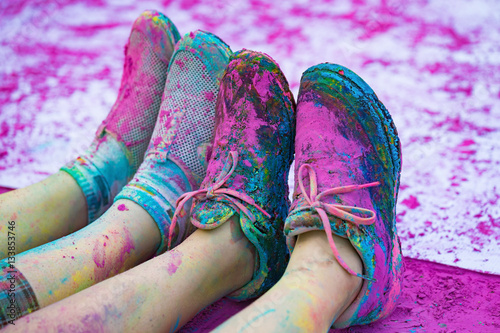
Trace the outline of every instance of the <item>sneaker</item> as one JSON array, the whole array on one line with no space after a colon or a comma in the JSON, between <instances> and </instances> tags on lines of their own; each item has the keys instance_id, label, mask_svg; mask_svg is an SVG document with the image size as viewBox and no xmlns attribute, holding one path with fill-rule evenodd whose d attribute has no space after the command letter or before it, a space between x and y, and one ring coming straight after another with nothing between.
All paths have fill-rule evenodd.
<instances>
[{"instance_id":1,"label":"sneaker","mask_svg":"<svg viewBox=\"0 0 500 333\"><path fill-rule=\"evenodd\" d=\"M349 273L363 278L362 289L353 303L333 324L332 328L342 328L354 325L367 324L385 317L391 313L401 292L401 282L403 270L401 250L395 222L395 209L400 177L401 163L400 143L395 126L388 112L368 85L349 69L333 64L322 64L309 68L302 76L297 108L297 120L294 200L284 228L291 251L297 235L313 230L325 230L332 250L338 261ZM351 270L338 254L331 233L348 239L361 258L364 266L364 274L358 274Z\"/></svg>"},{"instance_id":2,"label":"sneaker","mask_svg":"<svg viewBox=\"0 0 500 333\"><path fill-rule=\"evenodd\" d=\"M238 215L241 227L248 240L255 246L257 254L255 269L252 280L240 289L227 296L236 300L244 300L261 295L275 284L283 274L288 260L288 253L282 229L289 207L287 179L290 165L293 159L293 144L295 129L295 103L285 78L278 66L270 57L264 54L246 50L242 50L233 55L224 75L217 101L216 116L216 129L212 154L208 166L207 174L199 190L184 195L178 199L179 207L190 198L195 198L190 221L199 229L213 229L221 225L234 215Z\"/></svg>"},{"instance_id":3,"label":"sneaker","mask_svg":"<svg viewBox=\"0 0 500 333\"><path fill-rule=\"evenodd\" d=\"M125 61L121 85L117 99L110 112L98 129L94 140L89 149L75 160L60 169L70 174L76 181L81 188L86 198L88 209L88 222L92 222L102 215L111 205L115 196L134 175L142 161L156 122L166 79L168 66L175 45L180 37L176 27L167 17L157 11L144 11L133 24L128 44L125 48Z\"/></svg>"},{"instance_id":4,"label":"sneaker","mask_svg":"<svg viewBox=\"0 0 500 333\"><path fill-rule=\"evenodd\" d=\"M212 33L197 31L185 35L177 44L169 66L169 70L158 118L144 161L134 177L117 196L114 200L127 199L134 201L146 210L158 225L161 235L161 241L157 254L164 252L167 248L167 239L176 200L182 194L198 188L206 172L206 160L209 155L209 145L214 135L216 97L219 91L220 81L228 62L231 52L230 47ZM187 222L190 203L186 203L181 209L176 226L171 235L171 247L177 245L195 229Z\"/></svg>"}]
</instances>

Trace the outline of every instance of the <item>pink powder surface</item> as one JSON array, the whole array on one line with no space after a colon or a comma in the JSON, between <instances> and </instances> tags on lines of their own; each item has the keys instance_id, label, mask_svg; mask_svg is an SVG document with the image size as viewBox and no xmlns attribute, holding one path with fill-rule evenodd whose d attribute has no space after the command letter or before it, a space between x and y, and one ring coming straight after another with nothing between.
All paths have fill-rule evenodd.
<instances>
[{"instance_id":1,"label":"pink powder surface","mask_svg":"<svg viewBox=\"0 0 500 333\"><path fill-rule=\"evenodd\" d=\"M363 333L380 332L395 333L408 332L500 332L500 276L484 274L443 265L414 259L406 258L406 269L403 286L403 291L396 309L393 314L381 321L365 326L358 326L347 329L329 331L338 333L357 332ZM206 308L187 324L183 328L180 332L204 332L214 328L239 311L248 306L251 302L237 303L223 299Z\"/></svg>"},{"instance_id":2,"label":"pink powder surface","mask_svg":"<svg viewBox=\"0 0 500 333\"><path fill-rule=\"evenodd\" d=\"M1 187L0 185L0 194L5 193L12 190L11 188Z\"/></svg>"},{"instance_id":3,"label":"pink powder surface","mask_svg":"<svg viewBox=\"0 0 500 333\"><path fill-rule=\"evenodd\" d=\"M89 146L97 127L109 112L118 92L123 63L123 51L132 23L142 10L155 7L171 18L182 34L200 28L217 34L236 50L244 47L268 53L279 63L296 94L302 72L310 66L327 61L339 63L352 69L370 84L392 114L403 144L403 168L397 220L404 255L408 258L417 258L500 275L500 102L500 2L484 0L469 1L423 0L412 1L378 0L263 1L259 0L135 1L67 0L51 1L0 1L0 187L17 188L42 180ZM488 290L490 284L498 287L498 277L483 275L464 270L408 259L408 270L402 302L393 316L371 327L353 330L400 332L424 330L450 332L474 331L487 332L498 330L499 304ZM221 318L215 315L220 307L226 316L241 307L224 300L207 309L196 320L205 315L211 326ZM418 274L428 278L417 279Z\"/></svg>"}]
</instances>

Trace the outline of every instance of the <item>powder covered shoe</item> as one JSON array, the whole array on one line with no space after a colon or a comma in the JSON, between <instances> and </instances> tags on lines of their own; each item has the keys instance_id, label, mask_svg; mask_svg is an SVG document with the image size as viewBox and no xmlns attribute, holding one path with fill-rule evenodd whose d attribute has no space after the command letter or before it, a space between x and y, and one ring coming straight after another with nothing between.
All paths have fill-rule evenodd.
<instances>
[{"instance_id":1,"label":"powder covered shoe","mask_svg":"<svg viewBox=\"0 0 500 333\"><path fill-rule=\"evenodd\" d=\"M207 149L213 138L214 131L216 98L219 91L220 80L227 65L231 52L228 46L215 35L202 31L186 34L176 46L171 60L159 115L144 161L134 177L114 199L128 199L134 201L146 210L156 222L160 230L162 238L158 253L165 251L168 245L167 238L172 216L174 212L176 199L184 193L198 188L206 173ZM171 244L173 248L195 230L187 221L190 205L187 203L181 208Z\"/></svg>"},{"instance_id":2,"label":"powder covered shoe","mask_svg":"<svg viewBox=\"0 0 500 333\"><path fill-rule=\"evenodd\" d=\"M167 17L157 11L144 11L134 23L125 52L125 61L120 90L116 101L110 112L97 131L95 139L88 150L74 161L61 168L75 179L86 197L89 223L95 220L107 210L112 203L115 196L135 173L142 161L156 122L166 79L168 66L175 44L180 37L176 28Z\"/></svg>"},{"instance_id":3,"label":"powder covered shoe","mask_svg":"<svg viewBox=\"0 0 500 333\"><path fill-rule=\"evenodd\" d=\"M325 230L332 250L339 263L350 273L364 278L362 289L353 303L333 324L334 329L355 325L366 324L387 316L395 308L397 299L401 291L402 268L402 257L395 221L395 209L400 177L401 163L400 143L395 126L388 112L368 85L352 71L339 65L321 64L308 69L302 76L297 108L297 128L295 146L296 155L294 200L291 211L287 218L284 230L292 249L297 235L313 230ZM348 239L361 258L364 266L364 273L360 275L351 270L338 254L331 233ZM309 178L309 186L305 185Z\"/></svg>"},{"instance_id":4,"label":"powder covered shoe","mask_svg":"<svg viewBox=\"0 0 500 333\"><path fill-rule=\"evenodd\" d=\"M217 102L214 145L206 176L199 190L183 195L178 201L180 207L191 198L195 198L191 215L191 221L197 228L210 229L218 227L234 215L238 214L241 227L248 240L255 246L258 255L252 280L240 289L227 296L239 300L243 300L260 295L273 286L282 275L287 265L288 253L282 229L289 208L287 179L290 165L293 159L293 142L295 130L294 108L295 104L287 82L277 64L267 55L242 49L233 55L223 78Z\"/></svg>"}]
</instances>

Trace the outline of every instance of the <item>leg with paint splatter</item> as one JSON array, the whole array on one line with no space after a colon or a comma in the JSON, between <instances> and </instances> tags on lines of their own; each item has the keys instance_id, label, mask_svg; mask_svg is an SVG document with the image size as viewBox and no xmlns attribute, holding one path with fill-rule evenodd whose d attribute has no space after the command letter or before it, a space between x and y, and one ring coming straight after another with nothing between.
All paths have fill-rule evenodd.
<instances>
[{"instance_id":1,"label":"leg with paint splatter","mask_svg":"<svg viewBox=\"0 0 500 333\"><path fill-rule=\"evenodd\" d=\"M142 161L156 121L167 74L167 70L174 46L180 36L176 28L170 20L162 14L154 11L145 11L134 23L125 52L125 65L120 89L117 100L107 117L99 128L93 143L85 153L53 175L41 182L25 188L0 195L0 236L2 240L7 238L9 231L15 236L15 251L9 251L6 243L0 247L0 259L25 251L69 234L94 221L110 207L115 196L134 174Z\"/></svg>"},{"instance_id":2,"label":"leg with paint splatter","mask_svg":"<svg viewBox=\"0 0 500 333\"><path fill-rule=\"evenodd\" d=\"M353 72L341 66L330 64L320 64L307 70L302 77L297 107L297 130L295 143L296 159L294 202L286 221L284 230L292 255L284 276L268 293L218 328L216 332L326 332L330 327L339 328L367 324L387 316L392 312L401 291L402 257L395 222L395 209L401 166L400 144L396 129L388 112L368 85Z\"/></svg>"},{"instance_id":3,"label":"leg with paint splatter","mask_svg":"<svg viewBox=\"0 0 500 333\"><path fill-rule=\"evenodd\" d=\"M213 150L208 165L207 173L199 190L184 194L178 201L178 206L171 224L169 242L175 242L177 224L184 224L182 210L186 202L194 199L191 222L200 228L174 249L143 264L19 320L10 330L36 331L43 330L72 331L76 330L134 332L138 331L157 332L175 331L206 306L223 296L241 300L259 296L273 286L283 273L287 262L287 248L282 230L288 209L287 181L289 168L293 158L294 114L294 102L285 78L274 61L266 55L244 50L233 55L221 83L216 112L216 127Z\"/></svg>"},{"instance_id":4,"label":"leg with paint splatter","mask_svg":"<svg viewBox=\"0 0 500 333\"><path fill-rule=\"evenodd\" d=\"M46 331L69 332L172 332L181 327L205 307L227 294L241 287L251 279L254 267L255 256L251 244L244 236L239 226L238 216L233 216L219 228L209 231L197 230L181 244L175 248L134 268L82 291L65 299L15 321L15 325L5 326L5 332L42 332Z\"/></svg>"},{"instance_id":5,"label":"leg with paint splatter","mask_svg":"<svg viewBox=\"0 0 500 333\"><path fill-rule=\"evenodd\" d=\"M11 276L24 288L15 290L14 298L18 307L14 314L20 316L50 304L126 270L166 250L168 242L167 235L171 235L171 247L176 246L194 231L194 227L187 223L189 202L180 206L176 226L169 229L176 199L182 194L198 187L206 172L206 153L213 136L215 108L220 79L229 59L230 51L227 45L214 35L200 31L186 35L177 43L170 64L158 117L144 160L134 177L115 198L113 205L94 223L66 237L15 256L15 269L12 273L7 259L1 262L3 273L0 277L0 326L9 318L5 311L12 297L8 296Z\"/></svg>"}]
</instances>

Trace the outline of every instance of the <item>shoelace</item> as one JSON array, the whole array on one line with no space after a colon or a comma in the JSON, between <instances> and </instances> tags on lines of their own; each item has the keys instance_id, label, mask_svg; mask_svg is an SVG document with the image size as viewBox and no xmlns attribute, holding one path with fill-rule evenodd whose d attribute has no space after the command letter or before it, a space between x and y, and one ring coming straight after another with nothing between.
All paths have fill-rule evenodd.
<instances>
[{"instance_id":1,"label":"shoelace","mask_svg":"<svg viewBox=\"0 0 500 333\"><path fill-rule=\"evenodd\" d=\"M374 211L362 208L335 204L329 204L321 201L321 198L328 195L348 193L357 190L380 185L380 182L374 182L361 185L354 185L338 187L329 189L317 194L317 182L316 173L310 164L304 164L299 168L298 177L298 184L303 195L309 206L301 207L298 211L314 208L320 217L326 233L330 247L335 257L341 266L349 273L364 279L375 281L375 279L369 277L355 272L350 268L340 256L334 242L327 212L332 215L357 226L362 225L370 225L374 223L376 215ZM310 183L310 196L307 195L303 182L302 174L304 170L308 171ZM366 214L370 217L360 217L350 213ZM347 234L350 239L350 233L347 227Z\"/></svg>"},{"instance_id":2,"label":"shoelace","mask_svg":"<svg viewBox=\"0 0 500 333\"><path fill-rule=\"evenodd\" d=\"M177 221L177 217L181 211L185 203L192 198L202 201L212 199L218 196L223 197L229 201L233 208L241 214L242 213L248 217L253 223L257 220L250 210L241 203L238 199L248 204L253 206L261 212L267 217L270 218L271 216L259 206L255 202L252 198L244 193L222 187L231 176L236 168L238 160L238 153L235 151L231 151L229 155L232 160L232 165L229 169L229 157L220 174L214 184L205 189L201 189L186 193L179 197L176 202L176 208L169 230L169 241L168 248L170 248L172 239ZM192 220L191 222L197 227L200 228L206 227ZM224 223L226 221L213 224L213 228L214 228Z\"/></svg>"}]
</instances>

